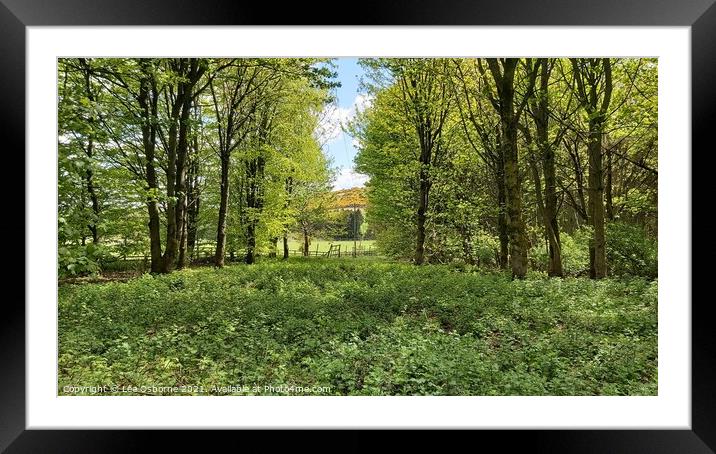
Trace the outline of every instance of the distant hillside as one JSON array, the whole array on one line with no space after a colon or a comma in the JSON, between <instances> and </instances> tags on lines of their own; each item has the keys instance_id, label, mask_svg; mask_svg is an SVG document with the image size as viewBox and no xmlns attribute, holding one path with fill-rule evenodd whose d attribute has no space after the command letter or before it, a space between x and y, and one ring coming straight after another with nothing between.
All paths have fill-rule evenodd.
<instances>
[{"instance_id":1,"label":"distant hillside","mask_svg":"<svg viewBox=\"0 0 716 454\"><path fill-rule=\"evenodd\" d=\"M365 193L365 188L356 187L348 189L333 191L335 201L333 205L333 209L342 209L365 208L367 205L367 199Z\"/></svg>"}]
</instances>

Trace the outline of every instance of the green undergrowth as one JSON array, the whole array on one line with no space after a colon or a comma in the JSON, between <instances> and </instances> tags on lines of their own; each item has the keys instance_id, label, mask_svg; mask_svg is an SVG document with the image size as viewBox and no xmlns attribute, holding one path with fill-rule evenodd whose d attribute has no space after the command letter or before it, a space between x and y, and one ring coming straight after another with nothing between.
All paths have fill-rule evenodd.
<instances>
[{"instance_id":1,"label":"green undergrowth","mask_svg":"<svg viewBox=\"0 0 716 454\"><path fill-rule=\"evenodd\" d=\"M205 268L185 270L164 276L145 275L125 283L62 285L59 290L59 394L97 394L80 386L105 386L104 394L226 394L443 395L657 395L657 282L640 278L593 280L582 278L548 279L537 273L522 281L511 281L508 275L440 265L417 267L410 264L363 260L313 258L263 262L253 266L232 265L222 269Z\"/></svg>"}]
</instances>

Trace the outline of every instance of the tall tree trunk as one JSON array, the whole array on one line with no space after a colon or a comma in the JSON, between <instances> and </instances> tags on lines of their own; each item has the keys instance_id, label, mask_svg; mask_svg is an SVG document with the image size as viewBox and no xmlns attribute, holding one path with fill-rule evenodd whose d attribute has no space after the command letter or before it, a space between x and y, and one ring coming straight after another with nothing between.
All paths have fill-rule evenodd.
<instances>
[{"instance_id":1,"label":"tall tree trunk","mask_svg":"<svg viewBox=\"0 0 716 454\"><path fill-rule=\"evenodd\" d=\"M89 131L85 153L89 161L85 174L85 180L86 186L92 207L92 211L94 218L88 225L94 245L99 242L99 238L97 224L100 214L100 208L99 201L94 182L94 175L92 169L92 160L94 152L94 141L95 115L93 111L87 119L89 126ZM84 58L80 58L79 61L83 69L86 95L92 107L94 108L95 96L91 86L91 70L88 61Z\"/></svg>"},{"instance_id":2,"label":"tall tree trunk","mask_svg":"<svg viewBox=\"0 0 716 454\"><path fill-rule=\"evenodd\" d=\"M425 261L425 231L429 207L429 193L432 185L430 172L432 167L441 156L442 131L450 109L451 97L444 79L445 70L444 61L429 59L406 59L400 60L402 68L396 81L402 95L404 114L411 122L417 137L419 146L419 181L416 222L417 227L414 261L415 265L422 265Z\"/></svg>"},{"instance_id":3,"label":"tall tree trunk","mask_svg":"<svg viewBox=\"0 0 716 454\"><path fill-rule=\"evenodd\" d=\"M556 176L554 154L554 150L550 147L550 152L545 155L543 162L543 169L545 177L545 201L544 214L546 222L544 226L548 227L547 234L549 246L549 258L548 275L560 277L563 276L563 269L561 255L561 244L558 219L558 209L556 185Z\"/></svg>"},{"instance_id":4,"label":"tall tree trunk","mask_svg":"<svg viewBox=\"0 0 716 454\"><path fill-rule=\"evenodd\" d=\"M198 218L200 206L200 199L198 195L188 207L187 234L187 247L190 259L195 259L195 251L197 242L198 224Z\"/></svg>"},{"instance_id":5,"label":"tall tree trunk","mask_svg":"<svg viewBox=\"0 0 716 454\"><path fill-rule=\"evenodd\" d=\"M575 172L576 183L577 185L578 205L575 203L575 208L582 219L586 223L590 224L590 211L585 194L584 181L584 172L582 163L579 157L579 150L578 145L575 144L574 153L572 155Z\"/></svg>"},{"instance_id":6,"label":"tall tree trunk","mask_svg":"<svg viewBox=\"0 0 716 454\"><path fill-rule=\"evenodd\" d=\"M428 172L426 165L421 163L419 193L419 197L417 213L417 235L416 242L415 265L422 265L424 261L425 227L428 207L429 187L430 189Z\"/></svg>"},{"instance_id":7,"label":"tall tree trunk","mask_svg":"<svg viewBox=\"0 0 716 454\"><path fill-rule=\"evenodd\" d=\"M535 189L536 213L538 218L542 223L545 228L545 240L547 245L549 245L549 239L548 241L549 234L546 227L547 219L545 212L545 207L542 192L542 185L540 173L540 170L537 164L537 160L535 156L531 156L529 160L529 164Z\"/></svg>"},{"instance_id":8,"label":"tall tree trunk","mask_svg":"<svg viewBox=\"0 0 716 454\"><path fill-rule=\"evenodd\" d=\"M89 167L85 173L86 187L90 198L94 219L87 225L92 235L92 240L94 244L99 243L99 237L97 225L100 213L100 209L98 197L95 189L93 172ZM86 150L87 157L91 159L93 155L93 141L90 137ZM91 167L91 164L87 165Z\"/></svg>"},{"instance_id":9,"label":"tall tree trunk","mask_svg":"<svg viewBox=\"0 0 716 454\"><path fill-rule=\"evenodd\" d=\"M179 248L179 252L177 262L177 268L181 269L187 266L187 224L188 220L186 211L184 211L184 216L181 221Z\"/></svg>"},{"instance_id":10,"label":"tall tree trunk","mask_svg":"<svg viewBox=\"0 0 716 454\"><path fill-rule=\"evenodd\" d=\"M158 206L159 189L155 165L155 156L157 121L157 107L158 93L149 60L141 59L140 63L143 73L137 100L142 110L142 123L141 127L144 152L145 156L146 202L149 220L148 224L150 237L151 273L160 273L162 269L162 251L160 227L160 214Z\"/></svg>"},{"instance_id":11,"label":"tall tree trunk","mask_svg":"<svg viewBox=\"0 0 716 454\"><path fill-rule=\"evenodd\" d=\"M519 172L517 142L517 129L515 124L504 124L503 137L503 143L505 147L505 178L509 242L510 246L510 264L513 277L521 279L525 277L527 269L527 245L524 222L522 216L521 182Z\"/></svg>"},{"instance_id":12,"label":"tall tree trunk","mask_svg":"<svg viewBox=\"0 0 716 454\"><path fill-rule=\"evenodd\" d=\"M602 151L602 132L603 126L601 121L597 119L589 122L590 134L588 146L589 162L589 186L588 190L589 198L590 220L594 230L590 245L590 255L591 261L590 274L593 279L600 279L606 276L605 221L604 193Z\"/></svg>"},{"instance_id":13,"label":"tall tree trunk","mask_svg":"<svg viewBox=\"0 0 716 454\"><path fill-rule=\"evenodd\" d=\"M606 254L604 190L604 172L602 154L602 147L605 124L612 93L612 79L611 62L608 57L598 59L571 59L577 95L588 116L589 136L587 146L589 165L588 188L589 200L588 204L590 223L593 228L593 233L590 243L590 276L595 279L601 279L607 275Z\"/></svg>"},{"instance_id":14,"label":"tall tree trunk","mask_svg":"<svg viewBox=\"0 0 716 454\"><path fill-rule=\"evenodd\" d=\"M191 58L187 59L181 58L173 61L172 65L176 75L181 77L177 84L177 92L171 108L167 156L167 200L166 219L167 223L166 234L167 245L164 255L163 272L169 272L175 267L178 255L184 256L185 251L179 252L183 245L181 229L186 216L187 197L186 190L186 167L188 148L189 119L194 97L194 87L204 73L205 68L199 66L199 60Z\"/></svg>"},{"instance_id":15,"label":"tall tree trunk","mask_svg":"<svg viewBox=\"0 0 716 454\"><path fill-rule=\"evenodd\" d=\"M261 155L246 162L246 178L247 182L246 195L246 200L248 216L247 223L247 250L245 262L252 265L255 261L256 239L256 230L261 212L263 208L263 178L264 174L265 160Z\"/></svg>"},{"instance_id":16,"label":"tall tree trunk","mask_svg":"<svg viewBox=\"0 0 716 454\"><path fill-rule=\"evenodd\" d=\"M229 194L229 155L228 151L223 151L221 158L221 171L220 194L220 201L218 217L217 231L216 248L214 261L216 267L223 267L224 265L226 242L226 222Z\"/></svg>"},{"instance_id":17,"label":"tall tree trunk","mask_svg":"<svg viewBox=\"0 0 716 454\"><path fill-rule=\"evenodd\" d=\"M151 273L160 273L162 270L162 258L160 224L160 214L158 206L158 201L156 195L159 189L157 185L156 172L153 165L148 163L152 162L153 157L147 154L147 189L149 194L147 198L147 206L149 218L150 247L151 261Z\"/></svg>"},{"instance_id":18,"label":"tall tree trunk","mask_svg":"<svg viewBox=\"0 0 716 454\"><path fill-rule=\"evenodd\" d=\"M507 216L507 208L505 182L504 167L504 160L499 157L496 175L497 183L498 209L498 233L500 245L499 263L500 269L507 269L509 264L509 240Z\"/></svg>"},{"instance_id":19,"label":"tall tree trunk","mask_svg":"<svg viewBox=\"0 0 716 454\"><path fill-rule=\"evenodd\" d=\"M510 262L513 278L524 279L527 269L527 246L526 230L522 216L521 181L519 170L517 139L517 132L519 116L515 111L515 102L514 77L519 59L513 58L507 58L503 60L501 69L497 59L487 59L494 80L498 88L499 106L499 111L501 122L501 143L504 160L508 229L510 253Z\"/></svg>"},{"instance_id":20,"label":"tall tree trunk","mask_svg":"<svg viewBox=\"0 0 716 454\"><path fill-rule=\"evenodd\" d=\"M536 128L537 144L541 154L542 168L544 175L544 203L542 207L543 221L548 244L548 275L562 277L563 273L561 254L561 245L559 234L556 182L555 155L554 144L549 141L549 82L550 72L548 59L541 59L539 94L534 116Z\"/></svg>"},{"instance_id":21,"label":"tall tree trunk","mask_svg":"<svg viewBox=\"0 0 716 454\"><path fill-rule=\"evenodd\" d=\"M293 179L291 175L285 181L286 199L284 207L287 211L290 206L291 198L293 191ZM288 240L288 227L284 225L283 240L283 259L286 260L288 259L290 254Z\"/></svg>"},{"instance_id":22,"label":"tall tree trunk","mask_svg":"<svg viewBox=\"0 0 716 454\"><path fill-rule=\"evenodd\" d=\"M194 252L197 238L198 218L200 207L199 179L198 156L198 139L195 134L193 141L192 154L188 168L189 176L188 174L187 203L187 248L191 259L194 259Z\"/></svg>"},{"instance_id":23,"label":"tall tree trunk","mask_svg":"<svg viewBox=\"0 0 716 454\"><path fill-rule=\"evenodd\" d=\"M185 265L187 241L186 242L187 204L187 168L189 148L188 139L190 127L189 115L192 107L192 94L193 86L188 86L186 90L182 108L182 113L180 118L179 133L177 149L175 192L177 199L176 211L175 213L176 225L180 226L177 233L178 249L177 266L182 269Z\"/></svg>"},{"instance_id":24,"label":"tall tree trunk","mask_svg":"<svg viewBox=\"0 0 716 454\"><path fill-rule=\"evenodd\" d=\"M162 273L168 273L174 268L178 246L178 228L176 219L177 213L176 184L175 184L177 173L177 157L179 118L181 111L182 103L177 99L172 107L168 141L166 175L167 179L166 190L167 201L166 206L166 246L163 259L162 268ZM178 93L177 98L183 97L183 93Z\"/></svg>"}]
</instances>

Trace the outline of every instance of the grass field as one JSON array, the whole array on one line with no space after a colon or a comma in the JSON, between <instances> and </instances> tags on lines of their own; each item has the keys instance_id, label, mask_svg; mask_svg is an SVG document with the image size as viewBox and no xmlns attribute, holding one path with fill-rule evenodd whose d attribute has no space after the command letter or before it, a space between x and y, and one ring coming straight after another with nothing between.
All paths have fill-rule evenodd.
<instances>
[{"instance_id":1,"label":"grass field","mask_svg":"<svg viewBox=\"0 0 716 454\"><path fill-rule=\"evenodd\" d=\"M354 244L353 240L340 241L313 239L310 244L310 251L312 252L317 250L321 253L329 251L331 245L341 245L341 253L349 253L353 250ZM202 243L199 248L200 250L199 255L203 257L212 256L215 249L215 244L210 243ZM358 249L369 250L375 250L375 240L364 240L356 242ZM303 243L301 239L292 239L289 239L289 248L294 256L293 251L299 251L302 247ZM278 253L282 254L282 244L279 240L278 247Z\"/></svg>"},{"instance_id":2,"label":"grass field","mask_svg":"<svg viewBox=\"0 0 716 454\"><path fill-rule=\"evenodd\" d=\"M312 240L309 249L311 251L315 251L324 252L328 251L331 245L340 245L342 253L348 252L352 252L354 245L354 241L336 241L315 239L317 240ZM368 250L370 248L375 249L374 240L356 241L358 249ZM291 239L289 242L289 248L291 251L300 250L303 244L300 239Z\"/></svg>"},{"instance_id":3,"label":"grass field","mask_svg":"<svg viewBox=\"0 0 716 454\"><path fill-rule=\"evenodd\" d=\"M511 281L507 275L446 266L418 266L369 260L297 258L284 262L266 260L254 266L234 265L221 269L191 269L164 276L144 276L125 283L62 285L59 289L59 394L94 394L87 386L106 385L105 394L210 394L453 395L657 395L657 282L640 279L594 281L580 278L548 279L536 274L523 281Z\"/></svg>"}]
</instances>

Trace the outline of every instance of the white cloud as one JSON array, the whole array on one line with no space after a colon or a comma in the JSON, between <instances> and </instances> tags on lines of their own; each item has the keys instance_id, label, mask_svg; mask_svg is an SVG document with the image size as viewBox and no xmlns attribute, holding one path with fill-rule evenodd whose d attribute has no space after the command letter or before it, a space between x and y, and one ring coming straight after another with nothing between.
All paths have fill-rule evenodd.
<instances>
[{"instance_id":1,"label":"white cloud","mask_svg":"<svg viewBox=\"0 0 716 454\"><path fill-rule=\"evenodd\" d=\"M352 108L354 112L354 114L363 111L367 108L371 106L373 101L373 96L364 94L358 94L354 100Z\"/></svg>"},{"instance_id":2,"label":"white cloud","mask_svg":"<svg viewBox=\"0 0 716 454\"><path fill-rule=\"evenodd\" d=\"M351 109L347 108L342 108L332 104L327 106L326 106L321 115L316 133L317 140L321 143L328 143L340 137L343 132L342 127L351 119Z\"/></svg>"},{"instance_id":3,"label":"white cloud","mask_svg":"<svg viewBox=\"0 0 716 454\"><path fill-rule=\"evenodd\" d=\"M357 94L349 108L340 107L334 104L329 105L325 107L322 113L316 133L316 137L319 142L325 144L329 143L340 138L344 127L359 113L371 106L373 100L372 96L361 94Z\"/></svg>"},{"instance_id":4,"label":"white cloud","mask_svg":"<svg viewBox=\"0 0 716 454\"><path fill-rule=\"evenodd\" d=\"M351 143L353 147L357 150L361 148L361 142L358 138L354 137L352 137Z\"/></svg>"},{"instance_id":5,"label":"white cloud","mask_svg":"<svg viewBox=\"0 0 716 454\"><path fill-rule=\"evenodd\" d=\"M368 180L369 176L356 172L354 169L346 167L341 167L332 186L335 190L348 189L355 187L363 187Z\"/></svg>"}]
</instances>

